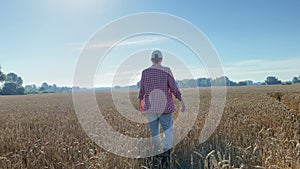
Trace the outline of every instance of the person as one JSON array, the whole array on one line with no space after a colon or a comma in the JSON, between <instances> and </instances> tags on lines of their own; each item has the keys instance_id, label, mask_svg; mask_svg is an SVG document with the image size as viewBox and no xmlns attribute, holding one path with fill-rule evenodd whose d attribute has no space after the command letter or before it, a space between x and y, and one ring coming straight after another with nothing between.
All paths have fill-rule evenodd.
<instances>
[{"instance_id":1,"label":"person","mask_svg":"<svg viewBox=\"0 0 300 169\"><path fill-rule=\"evenodd\" d=\"M161 154L163 150L161 162L158 163L157 160L160 161L159 157L154 159L153 165L157 165L162 164L169 167L170 159L170 151L172 147L173 139L173 123L172 114L175 110L173 95L180 101L181 105L181 112L185 112L185 105L180 92L177 86L174 78L170 68L161 65L163 57L161 51L156 50L152 52L151 59L153 65L147 69L143 70L140 85L139 96L138 94L140 112L145 113L147 118L153 145L154 149L157 154ZM161 149L160 140L160 130L159 123L162 127L163 131L165 137L163 143L163 149Z\"/></svg>"}]
</instances>

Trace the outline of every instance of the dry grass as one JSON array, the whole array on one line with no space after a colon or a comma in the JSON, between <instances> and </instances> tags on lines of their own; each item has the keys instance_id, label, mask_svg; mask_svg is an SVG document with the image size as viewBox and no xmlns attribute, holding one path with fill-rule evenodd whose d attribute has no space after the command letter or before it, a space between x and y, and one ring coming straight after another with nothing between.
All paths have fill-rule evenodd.
<instances>
[{"instance_id":1,"label":"dry grass","mask_svg":"<svg viewBox=\"0 0 300 169\"><path fill-rule=\"evenodd\" d=\"M173 149L171 162L172 168L275 168L300 168L300 109L298 109L300 93L300 85L291 86L276 86L238 87L228 88L226 107L220 124L210 139L203 144L199 144L198 138L210 105L210 89L200 89L200 111L196 124L186 137ZM0 168L130 168L147 168L152 158L140 159L130 159L109 153L99 147L89 139L82 129L75 116L71 94L47 94L43 95L9 96L0 96ZM114 129L124 134L134 137L147 137L149 133L147 125L133 123L121 116L117 111L108 92L97 92L97 98L104 116ZM132 102L137 108L136 91L130 94ZM195 92L196 88L191 90L184 90L184 93ZM277 94L281 95L279 101ZM174 118L178 117L176 112Z\"/></svg>"}]
</instances>

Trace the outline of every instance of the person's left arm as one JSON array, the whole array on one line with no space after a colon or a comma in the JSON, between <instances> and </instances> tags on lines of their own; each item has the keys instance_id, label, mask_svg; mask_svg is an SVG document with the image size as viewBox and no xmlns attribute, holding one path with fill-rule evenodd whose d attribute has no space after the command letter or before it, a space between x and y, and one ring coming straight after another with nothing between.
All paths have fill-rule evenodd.
<instances>
[{"instance_id":1,"label":"person's left arm","mask_svg":"<svg viewBox=\"0 0 300 169\"><path fill-rule=\"evenodd\" d=\"M167 71L168 69L168 86L175 97L180 101L182 100L181 95L181 93L178 88L176 82L170 69L168 67Z\"/></svg>"},{"instance_id":2,"label":"person's left arm","mask_svg":"<svg viewBox=\"0 0 300 169\"><path fill-rule=\"evenodd\" d=\"M176 82L170 69L168 67L168 86L175 97L180 101L181 105L181 112L184 112L185 110L185 104L181 96L181 93L178 88Z\"/></svg>"}]
</instances>

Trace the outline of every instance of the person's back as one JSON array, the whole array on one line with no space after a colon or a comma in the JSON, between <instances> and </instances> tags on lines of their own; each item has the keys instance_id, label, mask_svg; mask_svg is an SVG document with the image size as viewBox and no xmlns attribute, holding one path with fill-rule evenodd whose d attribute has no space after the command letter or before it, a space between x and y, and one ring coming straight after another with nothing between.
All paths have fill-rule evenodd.
<instances>
[{"instance_id":1,"label":"person's back","mask_svg":"<svg viewBox=\"0 0 300 169\"><path fill-rule=\"evenodd\" d=\"M181 103L181 109L182 113L185 109L185 105L181 97L181 93L177 87L176 83L171 71L168 67L161 66L162 58L161 52L156 50L152 54L151 60L153 63L153 65L142 72L142 77L140 83L140 91L138 96L140 105L140 111L145 113L148 120L149 121L150 133L154 147L154 149L157 153L157 154L161 153L160 137L159 124L161 124L163 131L165 135L163 149L164 153L162 157L161 163L166 167L170 166L169 165L170 155L170 149L172 148L173 130L173 123L172 114L175 110L174 109L174 103L172 93ZM159 156L153 162L153 167L158 168L160 163ZM142 104L144 100L145 104Z\"/></svg>"},{"instance_id":2,"label":"person's back","mask_svg":"<svg viewBox=\"0 0 300 169\"><path fill-rule=\"evenodd\" d=\"M145 102L144 110L145 112L154 113L170 113L174 112L174 104L172 95L173 93L177 99L181 100L181 94L177 87L171 71L170 68L155 64L150 67L144 70L142 74L140 93L140 99L143 95L144 96Z\"/></svg>"}]
</instances>

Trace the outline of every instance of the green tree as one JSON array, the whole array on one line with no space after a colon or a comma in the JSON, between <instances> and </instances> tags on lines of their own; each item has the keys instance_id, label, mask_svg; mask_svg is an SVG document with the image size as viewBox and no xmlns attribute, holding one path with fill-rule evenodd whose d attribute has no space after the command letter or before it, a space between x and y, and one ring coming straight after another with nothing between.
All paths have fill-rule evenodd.
<instances>
[{"instance_id":1,"label":"green tree","mask_svg":"<svg viewBox=\"0 0 300 169\"><path fill-rule=\"evenodd\" d=\"M52 86L52 90L55 91L56 91L58 87L56 86L58 85L54 84Z\"/></svg>"},{"instance_id":2,"label":"green tree","mask_svg":"<svg viewBox=\"0 0 300 169\"><path fill-rule=\"evenodd\" d=\"M13 95L17 94L16 88L17 90L17 84L12 82L5 82L5 83L1 91L1 94L4 95Z\"/></svg>"},{"instance_id":3,"label":"green tree","mask_svg":"<svg viewBox=\"0 0 300 169\"><path fill-rule=\"evenodd\" d=\"M293 77L292 81L295 85L295 83L300 83L300 76L298 77Z\"/></svg>"},{"instance_id":4,"label":"green tree","mask_svg":"<svg viewBox=\"0 0 300 169\"><path fill-rule=\"evenodd\" d=\"M43 82L40 88L43 88L41 89L40 90L44 89L42 90L48 90L49 86L46 82Z\"/></svg>"},{"instance_id":5,"label":"green tree","mask_svg":"<svg viewBox=\"0 0 300 169\"><path fill-rule=\"evenodd\" d=\"M141 88L140 87L140 81L138 81L136 85L137 89Z\"/></svg>"},{"instance_id":6,"label":"green tree","mask_svg":"<svg viewBox=\"0 0 300 169\"><path fill-rule=\"evenodd\" d=\"M14 73L8 73L7 75L7 79L5 79L9 82L16 83L18 86L22 86L23 82L23 79L16 74Z\"/></svg>"},{"instance_id":7,"label":"green tree","mask_svg":"<svg viewBox=\"0 0 300 169\"><path fill-rule=\"evenodd\" d=\"M16 94L21 95L25 94L25 88L22 86L17 86L16 89Z\"/></svg>"},{"instance_id":8,"label":"green tree","mask_svg":"<svg viewBox=\"0 0 300 169\"><path fill-rule=\"evenodd\" d=\"M41 86L41 87L38 88L39 91L42 91L47 90L45 88Z\"/></svg>"},{"instance_id":9,"label":"green tree","mask_svg":"<svg viewBox=\"0 0 300 169\"><path fill-rule=\"evenodd\" d=\"M211 83L212 79L208 78L198 78L197 81L197 86L200 87L210 87L211 85Z\"/></svg>"},{"instance_id":10,"label":"green tree","mask_svg":"<svg viewBox=\"0 0 300 169\"><path fill-rule=\"evenodd\" d=\"M16 74L14 73L8 73L6 77L6 79L4 85L2 89L1 94L6 95L25 94L25 89L22 85L23 83L23 79Z\"/></svg>"},{"instance_id":11,"label":"green tree","mask_svg":"<svg viewBox=\"0 0 300 169\"><path fill-rule=\"evenodd\" d=\"M8 72L6 81L8 82L17 83L18 78L17 74L13 73L9 73Z\"/></svg>"},{"instance_id":12,"label":"green tree","mask_svg":"<svg viewBox=\"0 0 300 169\"><path fill-rule=\"evenodd\" d=\"M37 90L37 86L34 84L30 85L26 85L25 87L25 90Z\"/></svg>"},{"instance_id":13,"label":"green tree","mask_svg":"<svg viewBox=\"0 0 300 169\"><path fill-rule=\"evenodd\" d=\"M219 77L213 80L213 85L216 86L229 86L228 83L229 80L227 76L221 76L223 77Z\"/></svg>"},{"instance_id":14,"label":"green tree","mask_svg":"<svg viewBox=\"0 0 300 169\"><path fill-rule=\"evenodd\" d=\"M280 79L279 81L277 77L273 76L268 76L265 81L266 84L268 85L272 85L281 84L281 83Z\"/></svg>"},{"instance_id":15,"label":"green tree","mask_svg":"<svg viewBox=\"0 0 300 169\"><path fill-rule=\"evenodd\" d=\"M17 85L22 86L23 84L23 79L21 77L17 77L17 82L16 80Z\"/></svg>"},{"instance_id":16,"label":"green tree","mask_svg":"<svg viewBox=\"0 0 300 169\"><path fill-rule=\"evenodd\" d=\"M0 68L0 82L2 82L6 80L6 76L1 70L1 65Z\"/></svg>"},{"instance_id":17,"label":"green tree","mask_svg":"<svg viewBox=\"0 0 300 169\"><path fill-rule=\"evenodd\" d=\"M28 94L37 94L38 93L37 86L34 84L30 85L26 85L25 88L25 93Z\"/></svg>"},{"instance_id":18,"label":"green tree","mask_svg":"<svg viewBox=\"0 0 300 169\"><path fill-rule=\"evenodd\" d=\"M245 81L241 81L237 83L237 86L246 86L247 84L247 82Z\"/></svg>"}]
</instances>

